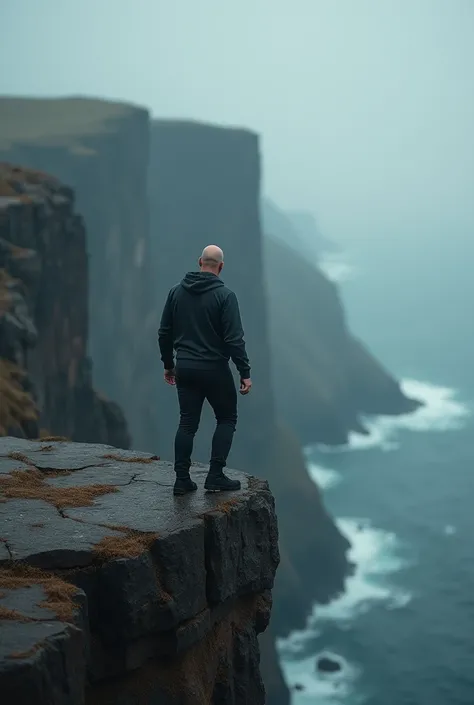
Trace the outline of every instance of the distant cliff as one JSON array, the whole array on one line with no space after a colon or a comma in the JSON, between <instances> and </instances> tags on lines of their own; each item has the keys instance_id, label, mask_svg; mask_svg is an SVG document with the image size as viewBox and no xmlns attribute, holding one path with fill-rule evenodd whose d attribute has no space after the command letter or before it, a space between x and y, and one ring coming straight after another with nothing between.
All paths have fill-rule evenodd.
<instances>
[{"instance_id":1,"label":"distant cliff","mask_svg":"<svg viewBox=\"0 0 474 705\"><path fill-rule=\"evenodd\" d=\"M52 174L75 191L78 211L84 218L87 229L87 250L90 266L88 295L89 299L89 354L94 363L93 376L95 387L124 408L135 446L150 450L156 424L152 414L159 378L151 372L156 364L155 331L155 301L151 274L148 270L148 226L147 169L149 150L149 118L146 109L108 101L82 98L48 99L2 98L0 102L0 159Z\"/></svg>"},{"instance_id":2,"label":"distant cliff","mask_svg":"<svg viewBox=\"0 0 474 705\"><path fill-rule=\"evenodd\" d=\"M273 350L268 336L267 297L263 273L265 266L259 214L260 172L259 142L257 135L245 130L224 128L192 122L152 122L150 172L150 219L152 236L151 249L159 299L163 302L170 287L179 281L186 269L197 269L197 259L204 245L215 242L225 250L223 280L238 293L255 384L251 394L240 402L240 414L230 464L250 472L255 466L268 479L275 497L279 519L282 562L275 591L274 627L275 633L285 633L297 625L302 626L315 598L325 601L342 590L349 567L346 558L348 543L341 535L325 510L318 490L308 477L300 445L288 427L281 426L275 408L272 378ZM171 389L164 389L157 401L160 419L158 426L160 453L171 453L178 412L175 396ZM213 417L208 411L196 444L195 459L207 461ZM266 678L278 681L275 661L265 658Z\"/></svg>"},{"instance_id":3,"label":"distant cliff","mask_svg":"<svg viewBox=\"0 0 474 705\"><path fill-rule=\"evenodd\" d=\"M224 248L226 260L223 275L224 282L237 291L251 356L252 373L257 383L248 398L242 401L238 430L232 452L232 464L244 468L268 452L274 433L274 400L271 385L271 359L267 330L265 283L262 277L263 257L259 215L260 161L258 136L248 131L227 129L193 122L152 121L151 130L151 149L149 175L151 249L155 275L156 299L162 307L169 289L180 280L186 271L199 269L197 261L204 245L215 242ZM172 453L178 409L176 396L171 389L164 387L157 401L160 420L157 430L160 452L167 456ZM196 447L197 456L208 460L209 426L199 434ZM211 411L206 410L205 419L208 424L213 422Z\"/></svg>"},{"instance_id":4,"label":"distant cliff","mask_svg":"<svg viewBox=\"0 0 474 705\"><path fill-rule=\"evenodd\" d=\"M74 197L72 191L50 176L0 163L0 435L12 434L27 437L38 437L41 432L65 436L77 441L116 443L127 447L129 438L124 417L118 406L96 393L92 387L91 362L87 355L88 329L88 261L86 251L86 235L82 220L74 211Z\"/></svg>"},{"instance_id":5,"label":"distant cliff","mask_svg":"<svg viewBox=\"0 0 474 705\"><path fill-rule=\"evenodd\" d=\"M235 472L243 487L229 499L201 492L175 502L172 495L173 471L171 464L161 462L148 454L123 451L109 446L0 439L0 691L3 705L234 705L266 705L259 665L258 635L267 628L271 610L271 591L279 560L277 524L273 499L266 482ZM193 475L202 486L207 469L193 466Z\"/></svg>"},{"instance_id":6,"label":"distant cliff","mask_svg":"<svg viewBox=\"0 0 474 705\"><path fill-rule=\"evenodd\" d=\"M313 214L302 211L288 211L284 213L269 199L263 198L261 205L261 221L264 234L270 233L272 237L290 245L312 261L316 261L323 252L333 252L338 250L337 245L323 235Z\"/></svg>"},{"instance_id":7,"label":"distant cliff","mask_svg":"<svg viewBox=\"0 0 474 705\"><path fill-rule=\"evenodd\" d=\"M419 402L408 398L403 394L398 383L352 334L347 325L337 286L326 278L319 268L311 263L306 251L295 237L293 222L273 205L267 204L266 209L264 246L271 342L273 357L273 377L277 407L280 417L294 429L303 443L321 442L332 445L346 443L350 431L364 432L362 417L366 415L408 413L419 407Z\"/></svg>"}]
</instances>

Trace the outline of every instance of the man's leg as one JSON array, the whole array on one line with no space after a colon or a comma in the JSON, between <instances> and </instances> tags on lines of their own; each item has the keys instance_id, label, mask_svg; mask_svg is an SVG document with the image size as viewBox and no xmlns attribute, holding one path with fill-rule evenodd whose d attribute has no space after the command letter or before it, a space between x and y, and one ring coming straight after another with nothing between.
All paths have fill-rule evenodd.
<instances>
[{"instance_id":1,"label":"man's leg","mask_svg":"<svg viewBox=\"0 0 474 705\"><path fill-rule=\"evenodd\" d=\"M216 372L206 385L206 396L213 409L216 419L216 427L213 437L209 473L205 483L205 488L210 491L240 490L240 481L232 480L223 473L223 469L226 465L229 452L231 448L237 420L237 394L231 370L227 368L221 371Z\"/></svg>"},{"instance_id":2,"label":"man's leg","mask_svg":"<svg viewBox=\"0 0 474 705\"><path fill-rule=\"evenodd\" d=\"M189 474L194 437L198 428L203 404L205 396L197 374L194 370L182 370L177 372L176 382L180 411L180 421L175 440L175 464L176 480L174 488L174 494L181 495L197 489L197 485L190 478Z\"/></svg>"}]
</instances>

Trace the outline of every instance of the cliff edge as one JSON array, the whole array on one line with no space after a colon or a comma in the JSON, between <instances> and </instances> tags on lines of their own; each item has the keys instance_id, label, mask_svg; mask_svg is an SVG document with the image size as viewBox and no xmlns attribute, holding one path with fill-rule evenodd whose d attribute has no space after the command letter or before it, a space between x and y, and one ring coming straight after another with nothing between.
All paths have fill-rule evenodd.
<instances>
[{"instance_id":1,"label":"cliff edge","mask_svg":"<svg viewBox=\"0 0 474 705\"><path fill-rule=\"evenodd\" d=\"M8 437L0 439L0 686L3 704L30 703L37 705L181 705L264 705L265 695L259 668L258 634L267 628L271 609L271 590L279 561L277 525L273 498L266 482L230 470L231 475L241 480L243 489L229 498L202 493L202 487L192 496L176 499L171 494L173 467L153 456L101 445L32 441ZM195 465L193 474L202 486L206 470Z\"/></svg>"}]
</instances>

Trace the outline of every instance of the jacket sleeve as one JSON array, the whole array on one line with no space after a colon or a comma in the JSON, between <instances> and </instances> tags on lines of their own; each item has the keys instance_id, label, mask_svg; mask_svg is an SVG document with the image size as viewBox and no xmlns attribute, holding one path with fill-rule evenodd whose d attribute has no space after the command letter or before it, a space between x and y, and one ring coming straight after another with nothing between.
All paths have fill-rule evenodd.
<instances>
[{"instance_id":1,"label":"jacket sleeve","mask_svg":"<svg viewBox=\"0 0 474 705\"><path fill-rule=\"evenodd\" d=\"M164 368L169 370L174 368L173 332L173 311L172 300L173 290L171 290L168 295L162 314L160 325L158 332L158 342L161 355L161 359L164 365Z\"/></svg>"},{"instance_id":2,"label":"jacket sleeve","mask_svg":"<svg viewBox=\"0 0 474 705\"><path fill-rule=\"evenodd\" d=\"M237 369L242 380L250 377L250 366L245 346L244 335L237 298L234 292L230 292L224 302L222 313L222 325L224 341L227 347L229 354Z\"/></svg>"}]
</instances>

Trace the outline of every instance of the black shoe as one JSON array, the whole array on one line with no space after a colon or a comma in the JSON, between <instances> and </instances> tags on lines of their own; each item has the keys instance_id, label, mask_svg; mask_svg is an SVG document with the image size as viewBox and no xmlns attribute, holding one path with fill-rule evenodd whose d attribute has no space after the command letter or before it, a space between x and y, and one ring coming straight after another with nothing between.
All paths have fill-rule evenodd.
<instances>
[{"instance_id":1,"label":"black shoe","mask_svg":"<svg viewBox=\"0 0 474 705\"><path fill-rule=\"evenodd\" d=\"M241 490L241 481L229 479L221 470L218 474L213 474L209 473L205 481L204 489L210 492L235 491Z\"/></svg>"},{"instance_id":2,"label":"black shoe","mask_svg":"<svg viewBox=\"0 0 474 705\"><path fill-rule=\"evenodd\" d=\"M174 495L180 496L197 490L197 484L188 476L186 477L177 477L174 485L173 492Z\"/></svg>"}]
</instances>

